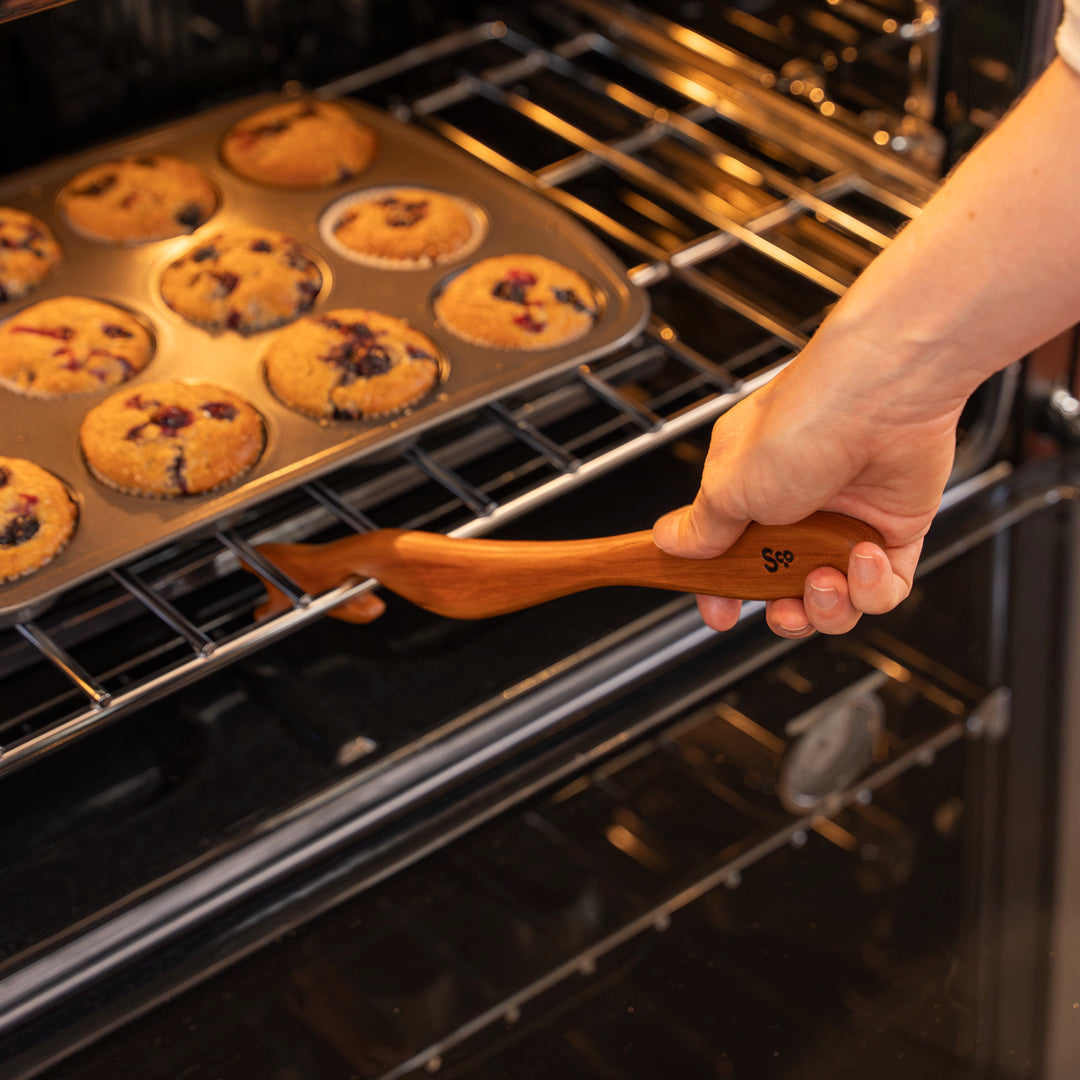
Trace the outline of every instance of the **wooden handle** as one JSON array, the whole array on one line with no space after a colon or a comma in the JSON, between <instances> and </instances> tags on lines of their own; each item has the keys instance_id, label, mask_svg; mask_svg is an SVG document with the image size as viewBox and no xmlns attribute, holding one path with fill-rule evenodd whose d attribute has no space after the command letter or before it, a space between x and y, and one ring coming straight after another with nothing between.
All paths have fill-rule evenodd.
<instances>
[{"instance_id":1,"label":"wooden handle","mask_svg":"<svg viewBox=\"0 0 1080 1080\"><path fill-rule=\"evenodd\" d=\"M283 544L262 546L259 551L313 596L353 578L375 577L388 589L435 613L462 619L474 619L507 613L575 592L609 585L634 585L746 599L766 600L802 595L807 573L826 564L846 573L851 548L861 540L882 544L882 537L867 524L839 514L820 512L789 526L765 526L752 523L727 553L711 559L686 559L663 552L654 545L649 531L593 539L549 542L456 539L432 533L386 530L352 536L324 545ZM382 612L382 602L369 594L336 608L332 614L347 621L368 622ZM272 601L261 610L263 614L280 609L283 599L268 583Z\"/></svg>"}]
</instances>

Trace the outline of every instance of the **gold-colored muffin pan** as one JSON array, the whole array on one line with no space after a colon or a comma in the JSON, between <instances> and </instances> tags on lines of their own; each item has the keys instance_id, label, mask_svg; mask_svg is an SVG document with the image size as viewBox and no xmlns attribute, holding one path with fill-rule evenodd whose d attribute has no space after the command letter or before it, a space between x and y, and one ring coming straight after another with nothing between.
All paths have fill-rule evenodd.
<instances>
[{"instance_id":1,"label":"gold-colored muffin pan","mask_svg":"<svg viewBox=\"0 0 1080 1080\"><path fill-rule=\"evenodd\" d=\"M262 459L233 486L202 496L161 500L118 493L93 479L80 455L77 434L84 413L116 389L62 400L30 399L0 387L0 455L28 458L54 473L78 495L81 523L66 550L38 572L0 586L0 626L35 616L67 589L169 541L226 525L246 508L283 489L316 477L369 450L414 437L423 429L511 390L604 354L633 338L648 320L648 295L628 282L617 258L569 215L456 148L372 108L349 100L341 102L378 133L380 148L371 166L358 177L321 189L273 188L231 174L218 155L222 136L234 122L282 98L260 94L130 138L109 143L0 180L0 203L31 212L49 225L65 250L61 268L27 297L0 304L0 321L39 300L62 295L87 295L131 309L151 325L157 348L150 364L124 386L172 378L217 382L247 398L266 420L267 443ZM294 235L321 266L325 281L310 313L365 307L403 318L437 343L444 356L444 378L436 392L404 414L387 420L318 422L286 408L265 385L260 358L276 330L245 335L209 332L188 322L168 308L158 292L162 271L201 236L237 225L262 226ZM438 325L432 299L447 276L480 259L508 253L539 253L574 268L592 283L600 303L597 321L585 336L565 346L533 352L502 351L463 342ZM217 212L192 236L119 247L93 241L71 229L56 208L57 193L74 174L104 160L149 153L171 153L203 167L220 193ZM347 260L320 236L320 220L329 206L354 190L390 186L426 187L459 197L483 213L484 238L464 259L427 268L393 272Z\"/></svg>"}]
</instances>

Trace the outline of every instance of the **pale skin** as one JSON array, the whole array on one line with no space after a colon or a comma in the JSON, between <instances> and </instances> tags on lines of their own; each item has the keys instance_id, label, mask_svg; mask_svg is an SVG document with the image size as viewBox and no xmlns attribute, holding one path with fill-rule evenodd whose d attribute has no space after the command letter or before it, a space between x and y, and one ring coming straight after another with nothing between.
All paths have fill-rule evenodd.
<instances>
[{"instance_id":1,"label":"pale skin","mask_svg":"<svg viewBox=\"0 0 1080 1080\"><path fill-rule=\"evenodd\" d=\"M823 567L808 575L803 598L772 601L765 610L772 631L789 638L850 631L862 614L887 613L908 595L925 536L945 488L954 453L956 426L965 401L983 380L1080 320L1080 215L1076 179L1080 174L1080 76L1058 58L1003 121L961 163L914 221L866 268L797 358L780 375L720 418L715 426L699 492L692 505L663 516L653 527L656 545L679 556L705 559L725 551L752 519L767 524L789 524L820 508L851 514L878 528L885 546L861 543L853 550L847 574ZM717 630L730 629L739 617L740 601L716 597L697 598L705 622Z\"/></svg>"}]
</instances>

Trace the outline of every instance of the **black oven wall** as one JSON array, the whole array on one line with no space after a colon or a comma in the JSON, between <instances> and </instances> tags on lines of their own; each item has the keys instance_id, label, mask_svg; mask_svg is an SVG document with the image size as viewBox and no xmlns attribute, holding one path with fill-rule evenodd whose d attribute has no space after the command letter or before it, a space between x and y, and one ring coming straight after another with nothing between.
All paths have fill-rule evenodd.
<instances>
[{"instance_id":1,"label":"black oven wall","mask_svg":"<svg viewBox=\"0 0 1080 1080\"><path fill-rule=\"evenodd\" d=\"M312 86L392 56L417 43L485 18L505 19L510 25L531 29L530 11L545 5L500 5L469 0L319 0L301 4L280 0L197 0L185 4L136 0L81 0L0 25L0 174L112 136L181 115L244 93L276 88L291 79ZM955 161L1000 115L1047 61L1061 0L952 0L941 7L940 28L929 38L924 51L940 53L926 68L931 83L920 90L926 101L918 108L945 136L944 165ZM804 67L780 60L752 30L755 20L772 25L798 15L798 7L775 0L745 0L727 6L691 0L644 0L620 7L648 12L732 42L753 58L773 63L789 83ZM876 106L862 109L868 130L878 121ZM890 64L912 62L892 54ZM821 48L807 38L807 51ZM826 74L819 64L814 78Z\"/></svg>"},{"instance_id":2,"label":"black oven wall","mask_svg":"<svg viewBox=\"0 0 1080 1080\"><path fill-rule=\"evenodd\" d=\"M1061 0L948 0L942 6L942 66L937 98L938 123L948 135L948 161L954 164L994 122L1001 117L1020 92L1033 81L1053 56L1053 37L1061 15Z\"/></svg>"},{"instance_id":3,"label":"black oven wall","mask_svg":"<svg viewBox=\"0 0 1080 1080\"><path fill-rule=\"evenodd\" d=\"M178 4L153 0L80 0L0 26L0 174L136 129L161 122L246 93L278 88L291 79L312 86L399 53L417 41L427 40L473 19L477 3L368 0L315 0L298 4L289 0L195 0Z\"/></svg>"}]
</instances>

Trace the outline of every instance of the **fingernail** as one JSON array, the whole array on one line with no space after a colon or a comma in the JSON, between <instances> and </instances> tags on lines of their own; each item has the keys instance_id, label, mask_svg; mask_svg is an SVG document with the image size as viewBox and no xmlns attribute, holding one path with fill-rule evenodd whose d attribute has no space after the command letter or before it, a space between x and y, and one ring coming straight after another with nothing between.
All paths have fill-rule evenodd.
<instances>
[{"instance_id":1,"label":"fingernail","mask_svg":"<svg viewBox=\"0 0 1080 1080\"><path fill-rule=\"evenodd\" d=\"M812 584L809 586L810 594L810 599L816 609L823 612L827 612L835 607L839 600L839 596L838 591L834 588L819 588Z\"/></svg>"},{"instance_id":2,"label":"fingernail","mask_svg":"<svg viewBox=\"0 0 1080 1080\"><path fill-rule=\"evenodd\" d=\"M780 623L781 628L785 631L792 634L797 634L804 633L810 629L809 624L805 623L797 626L790 626L783 623Z\"/></svg>"},{"instance_id":3,"label":"fingernail","mask_svg":"<svg viewBox=\"0 0 1080 1080\"><path fill-rule=\"evenodd\" d=\"M877 563L874 556L859 554L855 554L852 566L852 574L860 583L869 584L877 578Z\"/></svg>"},{"instance_id":4,"label":"fingernail","mask_svg":"<svg viewBox=\"0 0 1080 1080\"><path fill-rule=\"evenodd\" d=\"M679 524L683 511L675 510L664 516L653 525L653 538L655 545L664 550L676 547L679 542Z\"/></svg>"}]
</instances>

